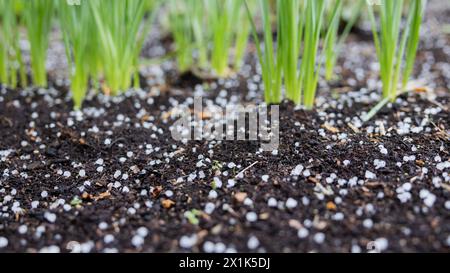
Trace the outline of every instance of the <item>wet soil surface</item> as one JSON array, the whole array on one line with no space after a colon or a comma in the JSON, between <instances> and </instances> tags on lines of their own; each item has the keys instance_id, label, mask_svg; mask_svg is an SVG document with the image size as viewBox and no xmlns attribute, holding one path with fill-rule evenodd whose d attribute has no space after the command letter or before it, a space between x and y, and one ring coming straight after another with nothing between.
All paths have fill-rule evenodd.
<instances>
[{"instance_id":1,"label":"wet soil surface","mask_svg":"<svg viewBox=\"0 0 450 273\"><path fill-rule=\"evenodd\" d=\"M83 112L71 112L57 91L52 95L33 90L3 94L0 106L1 131L0 194L1 210L0 235L7 244L1 251L206 251L210 252L239 251L343 251L365 251L372 240L380 251L448 251L450 234L449 113L440 107L448 104L449 96L439 97L431 101L418 94L406 96L366 125L354 125L357 115L371 106L363 101L377 95L346 92L336 100L323 102L316 111L297 110L289 103L282 104L280 113L280 147L274 152L259 152L258 142L199 141L183 143L172 140L169 128L174 120L169 118L176 96L168 92L153 96L140 92L107 102L96 99L88 103Z\"/></svg>"},{"instance_id":2,"label":"wet soil surface","mask_svg":"<svg viewBox=\"0 0 450 273\"><path fill-rule=\"evenodd\" d=\"M128 92L115 98L91 93L81 112L72 111L66 87L55 84L50 90L0 90L0 252L341 252L450 252L450 132L448 74L449 53L448 36L432 36L422 43L415 77L427 79L428 92L421 88L400 97L365 124L360 119L380 98L373 50L368 42L354 40L349 46L355 54L343 57L338 68L342 77L329 86L321 82L316 110L308 111L285 102L280 105L280 146L272 152L262 152L258 141L174 141L170 134L181 105L192 107L193 96L203 96L204 109L199 115L207 122L217 111L232 103L254 104L261 101L261 78L251 65L246 65L241 73L225 80L203 82L192 75L174 76L171 62L148 69L144 89ZM254 63L256 57L251 55L247 63Z\"/></svg>"}]
</instances>

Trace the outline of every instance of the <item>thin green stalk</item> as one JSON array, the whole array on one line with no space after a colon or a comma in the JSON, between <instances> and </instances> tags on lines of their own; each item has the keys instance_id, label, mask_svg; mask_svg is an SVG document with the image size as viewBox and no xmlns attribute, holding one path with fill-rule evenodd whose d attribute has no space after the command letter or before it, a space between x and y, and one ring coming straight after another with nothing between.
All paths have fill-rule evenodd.
<instances>
[{"instance_id":1,"label":"thin green stalk","mask_svg":"<svg viewBox=\"0 0 450 273\"><path fill-rule=\"evenodd\" d=\"M18 77L19 75L21 85L25 87L27 84L26 74L19 43L19 34L20 36L18 21L15 6L16 2L12 0L2 0L0 3L0 73L0 82L13 88L17 87L19 81Z\"/></svg>"},{"instance_id":2,"label":"thin green stalk","mask_svg":"<svg viewBox=\"0 0 450 273\"><path fill-rule=\"evenodd\" d=\"M266 0L259 1L262 10L261 15L263 21L264 39L264 52L258 47L258 55L260 60L265 90L265 98L268 103L278 103L281 99L281 91L283 80L286 91L286 97L297 104L303 103L308 109L313 107L320 72L323 60L319 51L322 38L327 42L330 38L332 32L328 30L322 35L322 29L324 25L325 0L307 0L303 1L295 0L280 0L276 1L277 29L276 53L274 49L272 34L270 1ZM259 46L259 40L254 22L250 13L248 14L251 19L254 39ZM338 19L338 5L333 11L332 22Z\"/></svg>"},{"instance_id":3,"label":"thin green stalk","mask_svg":"<svg viewBox=\"0 0 450 273\"><path fill-rule=\"evenodd\" d=\"M302 37L298 37L303 35L303 13L300 8L300 2L297 0L290 1L277 1L278 22L281 31L277 34L280 36L280 43L278 44L279 50L279 54L283 55L283 69L287 98L299 103L301 98L298 91L298 62L300 53Z\"/></svg>"},{"instance_id":4,"label":"thin green stalk","mask_svg":"<svg viewBox=\"0 0 450 273\"><path fill-rule=\"evenodd\" d=\"M186 13L182 16L188 16L187 27L192 29L188 30L192 32L193 45L186 48L191 51L189 53L192 57L193 52L197 54L197 63L199 68L204 70L208 69L209 65L209 44L210 31L204 27L207 19L207 16L204 15L205 12L204 1L196 0L192 0L186 4L190 5L186 8Z\"/></svg>"},{"instance_id":5,"label":"thin green stalk","mask_svg":"<svg viewBox=\"0 0 450 273\"><path fill-rule=\"evenodd\" d=\"M160 0L152 0L150 1L146 1L144 5L145 12L147 15L147 19L144 23L141 33L142 33L137 41L137 46L135 47L134 58L133 69L134 67L134 89L140 89L139 70L139 62L140 52L144 45L146 36L149 32L155 20L159 6L160 6Z\"/></svg>"},{"instance_id":6,"label":"thin green stalk","mask_svg":"<svg viewBox=\"0 0 450 273\"><path fill-rule=\"evenodd\" d=\"M408 81L413 68L420 36L420 27L425 4L425 0L410 0L408 14L404 29L401 28L403 7L404 1L400 0L394 1L382 0L379 9L380 20L379 18L380 29L379 33L376 26L375 12L372 6L369 4L369 18L372 24L372 30L378 57L380 64L380 75L383 86L383 98L389 98L392 102L396 99L398 92L398 88L404 89ZM399 88L400 79L402 86Z\"/></svg>"},{"instance_id":7,"label":"thin green stalk","mask_svg":"<svg viewBox=\"0 0 450 273\"><path fill-rule=\"evenodd\" d=\"M70 74L72 96L75 109L80 109L88 88L89 75L96 68L91 66L93 64L92 59L96 59L96 56L91 54L94 52L97 45L92 43L91 37L95 34L92 28L94 21L88 5L83 2L79 5L70 5L65 2L58 2L58 13L61 27L63 34Z\"/></svg>"},{"instance_id":8,"label":"thin green stalk","mask_svg":"<svg viewBox=\"0 0 450 273\"><path fill-rule=\"evenodd\" d=\"M55 1L53 0L28 0L24 2L24 20L30 44L31 62L31 70L34 84L41 87L47 87L46 61L49 39L49 34L51 30Z\"/></svg>"},{"instance_id":9,"label":"thin green stalk","mask_svg":"<svg viewBox=\"0 0 450 273\"><path fill-rule=\"evenodd\" d=\"M217 75L224 78L228 73L230 52L233 43L234 33L233 24L236 24L236 20L243 2L242 0L212 0L214 1L204 0L206 10L211 13L208 17L209 21L207 22L211 25L212 33L212 39L211 62L212 67Z\"/></svg>"},{"instance_id":10,"label":"thin green stalk","mask_svg":"<svg viewBox=\"0 0 450 273\"><path fill-rule=\"evenodd\" d=\"M336 20L332 23L330 19L327 23L331 33L330 38L324 46L325 56L326 60L325 65L325 77L328 82L332 79L335 65L337 60L337 50L336 46L337 44L340 21ZM337 0L335 1L328 1L329 5L333 6L337 5L339 7L337 8L339 15L342 11L342 0ZM328 13L332 13L329 10ZM331 17L330 15L326 17Z\"/></svg>"},{"instance_id":11,"label":"thin green stalk","mask_svg":"<svg viewBox=\"0 0 450 273\"><path fill-rule=\"evenodd\" d=\"M260 61L264 88L264 95L266 103L271 104L280 103L281 99L282 73L282 55L275 52L274 51L272 32L271 13L270 5L269 1L259 0L259 5L261 9L261 13L263 28L264 44L263 42L264 51L260 48L261 44L253 18L253 14L250 10L249 6L246 1L246 8L252 27L252 31L253 37L256 43L257 53ZM278 35L277 41L279 42L281 38Z\"/></svg>"},{"instance_id":12,"label":"thin green stalk","mask_svg":"<svg viewBox=\"0 0 450 273\"><path fill-rule=\"evenodd\" d=\"M28 84L27 74L26 67L24 60L23 61L21 50L19 44L19 35L17 35L17 41L16 39L17 45L15 50L19 67L19 71L20 83L21 87L25 88Z\"/></svg>"},{"instance_id":13,"label":"thin green stalk","mask_svg":"<svg viewBox=\"0 0 450 273\"><path fill-rule=\"evenodd\" d=\"M300 84L304 89L304 100L303 102L306 108L311 109L314 105L314 101L318 82L319 70L316 66L318 50L319 50L320 35L322 30L323 18L325 10L324 0L307 0L306 14L307 18L305 25L305 36L304 46L305 50L303 56L302 65L305 64L303 67L304 78L300 80ZM299 103L298 96L294 102Z\"/></svg>"},{"instance_id":14,"label":"thin green stalk","mask_svg":"<svg viewBox=\"0 0 450 273\"><path fill-rule=\"evenodd\" d=\"M8 34L7 27L7 22L8 22L7 18L13 11L8 0L3 2L0 2L0 58L0 83L3 85L8 85L9 81L9 73L8 69L9 65L8 56L9 46L7 32Z\"/></svg>"},{"instance_id":15,"label":"thin green stalk","mask_svg":"<svg viewBox=\"0 0 450 273\"><path fill-rule=\"evenodd\" d=\"M131 84L132 77L137 68L136 57L139 53L141 49L142 43L130 42L133 41L140 41L141 37L148 34L139 31L144 18L146 8L144 0L110 0L106 1L98 0L89 0L88 2L95 20L99 38L99 45L102 51L101 55L103 64L102 66L107 86L111 93L114 95L129 88Z\"/></svg>"},{"instance_id":16,"label":"thin green stalk","mask_svg":"<svg viewBox=\"0 0 450 273\"><path fill-rule=\"evenodd\" d=\"M241 8L238 15L236 19L240 24L235 24L235 30L236 36L235 41L234 64L234 70L239 71L243 63L244 56L246 51L251 30L251 25L248 19L246 10L243 8ZM252 10L255 8L254 1L252 0L250 8Z\"/></svg>"},{"instance_id":17,"label":"thin green stalk","mask_svg":"<svg viewBox=\"0 0 450 273\"><path fill-rule=\"evenodd\" d=\"M194 38L193 29L191 24L191 20L195 21L194 25L194 29L198 29L197 33L201 35L201 29L197 20L197 13L193 14L194 18L190 18L188 13L184 12L192 0L187 0L186 2L177 0L169 0L169 13L170 27L175 43L176 48L175 48L179 72L183 73L190 69L193 65L193 55L192 51L194 47ZM201 63L204 64L205 60L201 57ZM197 37L197 40L202 40L201 38ZM196 4L193 1L192 4Z\"/></svg>"},{"instance_id":18,"label":"thin green stalk","mask_svg":"<svg viewBox=\"0 0 450 273\"><path fill-rule=\"evenodd\" d=\"M410 27L408 36L409 36L406 47L406 55L405 57L406 61L404 69L402 79L403 77L402 87L403 91L405 89L411 75L414 67L414 63L416 58L418 46L420 41L420 30L424 11L426 3L426 0L421 1L413 1L411 4L413 5L412 10L412 18L409 23Z\"/></svg>"}]
</instances>

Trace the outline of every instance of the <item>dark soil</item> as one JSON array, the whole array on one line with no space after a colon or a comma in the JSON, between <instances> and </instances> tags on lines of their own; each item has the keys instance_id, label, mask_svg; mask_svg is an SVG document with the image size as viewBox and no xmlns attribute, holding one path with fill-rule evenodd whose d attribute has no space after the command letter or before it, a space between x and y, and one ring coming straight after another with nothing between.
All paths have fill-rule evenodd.
<instances>
[{"instance_id":1,"label":"dark soil","mask_svg":"<svg viewBox=\"0 0 450 273\"><path fill-rule=\"evenodd\" d=\"M130 91L114 99L93 94L86 102L82 113L72 111L66 88L56 84L49 90L2 90L0 94L0 252L56 252L366 252L372 250L387 252L450 252L450 158L449 77L443 72L450 59L448 44L446 50L432 42L423 44L415 77L428 79L429 92L413 92L402 96L383 110L367 124L360 124L359 116L369 110L379 98L379 92L367 85L377 74L369 69L375 58L366 43L356 38L350 46L355 54L341 59L341 77L329 88L322 83L315 111L305 111L285 102L280 107L280 145L277 152L260 153L258 142L194 141L183 143L171 140L170 127L176 119L170 115L177 106L201 92L208 103L222 106L222 101L252 103L261 101L261 93L248 91L249 84L260 85L260 80L243 73L228 80L204 82L192 75L177 77L170 68L164 71L167 84L146 84L143 91ZM368 71L360 77L354 63ZM432 41L449 38L445 36L429 36ZM428 63L430 56L436 58L432 64ZM248 63L254 63L255 56L251 56ZM249 65L244 71L253 71Z\"/></svg>"}]
</instances>

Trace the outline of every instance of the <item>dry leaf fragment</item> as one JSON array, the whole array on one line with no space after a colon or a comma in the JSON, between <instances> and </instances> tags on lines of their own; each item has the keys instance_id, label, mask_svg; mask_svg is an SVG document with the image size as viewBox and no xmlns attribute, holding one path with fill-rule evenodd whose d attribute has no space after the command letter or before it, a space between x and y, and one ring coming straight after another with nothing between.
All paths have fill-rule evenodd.
<instances>
[{"instance_id":1,"label":"dry leaf fragment","mask_svg":"<svg viewBox=\"0 0 450 273\"><path fill-rule=\"evenodd\" d=\"M223 227L221 226L223 225L219 224L215 226L211 229L211 233L214 235L216 235L220 234L220 231L221 233Z\"/></svg>"},{"instance_id":2,"label":"dry leaf fragment","mask_svg":"<svg viewBox=\"0 0 450 273\"><path fill-rule=\"evenodd\" d=\"M302 228L303 227L301 223L297 220L295 219L291 219L290 221L289 219L289 223L288 221L290 227L291 227L298 230Z\"/></svg>"},{"instance_id":3,"label":"dry leaf fragment","mask_svg":"<svg viewBox=\"0 0 450 273\"><path fill-rule=\"evenodd\" d=\"M415 86L414 91L420 93L425 93L430 91L430 88L426 87L416 87Z\"/></svg>"},{"instance_id":4,"label":"dry leaf fragment","mask_svg":"<svg viewBox=\"0 0 450 273\"><path fill-rule=\"evenodd\" d=\"M337 129L337 128L330 125L326 123L321 126L321 127L326 129L327 130L332 133L339 133L339 129Z\"/></svg>"},{"instance_id":5,"label":"dry leaf fragment","mask_svg":"<svg viewBox=\"0 0 450 273\"><path fill-rule=\"evenodd\" d=\"M206 120L211 119L212 115L213 114L207 111L203 111L201 112L195 112L195 113L199 119L204 120Z\"/></svg>"},{"instance_id":6,"label":"dry leaf fragment","mask_svg":"<svg viewBox=\"0 0 450 273\"><path fill-rule=\"evenodd\" d=\"M308 177L307 181L308 179L308 181L313 183L316 184L320 183L319 180L314 177L310 176L311 177Z\"/></svg>"},{"instance_id":7,"label":"dry leaf fragment","mask_svg":"<svg viewBox=\"0 0 450 273\"><path fill-rule=\"evenodd\" d=\"M328 210L333 210L334 212L337 208L337 207L334 203L330 201L330 202L327 203L326 206Z\"/></svg>"},{"instance_id":8,"label":"dry leaf fragment","mask_svg":"<svg viewBox=\"0 0 450 273\"><path fill-rule=\"evenodd\" d=\"M105 191L107 192L100 193L98 196L94 196L93 199L94 201L98 201L104 199L109 198L111 195L109 191Z\"/></svg>"},{"instance_id":9,"label":"dry leaf fragment","mask_svg":"<svg viewBox=\"0 0 450 273\"><path fill-rule=\"evenodd\" d=\"M151 193L153 198L157 198L159 196L163 189L161 186L158 186L154 188Z\"/></svg>"},{"instance_id":10,"label":"dry leaf fragment","mask_svg":"<svg viewBox=\"0 0 450 273\"><path fill-rule=\"evenodd\" d=\"M161 201L162 206L166 209L169 209L175 205L175 202L169 199L165 199Z\"/></svg>"},{"instance_id":11,"label":"dry leaf fragment","mask_svg":"<svg viewBox=\"0 0 450 273\"><path fill-rule=\"evenodd\" d=\"M235 194L234 197L239 203L242 203L247 197L247 193L241 192L239 192Z\"/></svg>"},{"instance_id":12,"label":"dry leaf fragment","mask_svg":"<svg viewBox=\"0 0 450 273\"><path fill-rule=\"evenodd\" d=\"M262 213L259 215L259 219L261 220L265 220L269 219L270 215L269 213L265 212L266 213Z\"/></svg>"},{"instance_id":13,"label":"dry leaf fragment","mask_svg":"<svg viewBox=\"0 0 450 273\"><path fill-rule=\"evenodd\" d=\"M416 160L416 164L421 167L423 167L425 164L426 163L422 160Z\"/></svg>"},{"instance_id":14,"label":"dry leaf fragment","mask_svg":"<svg viewBox=\"0 0 450 273\"><path fill-rule=\"evenodd\" d=\"M86 192L83 192L81 196L83 200L88 200L92 199L92 196Z\"/></svg>"}]
</instances>

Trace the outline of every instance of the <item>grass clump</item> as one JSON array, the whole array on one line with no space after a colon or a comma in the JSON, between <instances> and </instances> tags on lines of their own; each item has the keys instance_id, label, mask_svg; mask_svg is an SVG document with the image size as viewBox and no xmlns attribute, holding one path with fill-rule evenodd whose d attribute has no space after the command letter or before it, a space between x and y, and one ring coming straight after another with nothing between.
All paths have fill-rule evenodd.
<instances>
[{"instance_id":1,"label":"grass clump","mask_svg":"<svg viewBox=\"0 0 450 273\"><path fill-rule=\"evenodd\" d=\"M239 71L246 49L251 26L246 18L246 14L244 6L244 0L171 0L168 4L169 11L170 29L174 39L177 63L181 73L191 70L204 72L209 75L224 77L228 76L232 70Z\"/></svg>"},{"instance_id":2,"label":"grass clump","mask_svg":"<svg viewBox=\"0 0 450 273\"><path fill-rule=\"evenodd\" d=\"M17 13L17 2L13 0L2 0L0 3L0 83L15 88L17 87L19 81L18 76L20 77L20 83L24 88L27 84L26 69L22 57L22 55L19 43L20 37L19 25Z\"/></svg>"},{"instance_id":3,"label":"grass clump","mask_svg":"<svg viewBox=\"0 0 450 273\"><path fill-rule=\"evenodd\" d=\"M95 28L92 27L95 23L91 12L89 6L85 4L77 5L70 5L64 1L58 2L58 13L66 50L66 54L69 66L72 96L76 110L80 108L87 91L89 78L91 74L95 75L98 70L98 65L100 57L97 48L97 44L92 42L92 37L96 36Z\"/></svg>"},{"instance_id":4,"label":"grass clump","mask_svg":"<svg viewBox=\"0 0 450 273\"><path fill-rule=\"evenodd\" d=\"M207 1L205 0L206 11L208 11L208 23L211 27L212 33L211 65L214 71L218 76L223 77L229 75L230 61L235 69L239 69L247 44L248 38L250 31L250 25L245 17L244 0ZM234 60L231 60L233 52L234 50Z\"/></svg>"},{"instance_id":5,"label":"grass clump","mask_svg":"<svg viewBox=\"0 0 450 273\"><path fill-rule=\"evenodd\" d=\"M85 2L89 5L95 23L95 27L98 32L98 46L101 50L97 53L100 57L102 65L102 71L106 82L105 89L106 93L116 94L120 91L126 90L131 86L133 74L138 73L138 58L146 35L151 24L142 24L145 16L148 5L145 0L110 0L106 1L100 0L90 0Z\"/></svg>"},{"instance_id":6,"label":"grass clump","mask_svg":"<svg viewBox=\"0 0 450 273\"><path fill-rule=\"evenodd\" d=\"M265 91L265 99L267 103L279 103L282 98L282 87L284 83L286 97L297 104L302 104L307 108L313 108L320 70L323 62L323 54L320 50L320 43L322 39L326 45L331 36L331 29L326 25L325 16L326 0L307 0L303 1L295 0L276 0L277 33L276 44L274 44L272 24L271 20L272 10L269 0L259 0L263 27L264 51L259 46L260 42L253 19L251 18L254 38L258 45L257 50L261 65ZM339 6L335 5L331 13L330 24L334 24L338 17Z\"/></svg>"},{"instance_id":7,"label":"grass clump","mask_svg":"<svg viewBox=\"0 0 450 273\"><path fill-rule=\"evenodd\" d=\"M350 32L360 16L365 4L366 0L347 1L341 0L329 0L326 11L327 25L330 29L330 34L329 38L324 46L325 54L325 79L328 81L332 80L335 76L334 70L337 60L341 53ZM347 17L347 22L342 32L340 32L341 19L344 18L346 11L348 12ZM333 20L334 10L336 10L338 16L339 16L338 20Z\"/></svg>"},{"instance_id":8,"label":"grass clump","mask_svg":"<svg viewBox=\"0 0 450 273\"><path fill-rule=\"evenodd\" d=\"M393 102L396 98L399 90L404 91L413 70L414 65L420 38L420 29L426 2L425 0L408 0L407 17L402 31L402 20L405 1L401 0L392 1L390 0L381 0L377 9L379 13L379 23L380 27L378 32L374 6L370 4L368 5L369 11L369 17L371 21L373 34L377 53L380 65L380 74L383 87L383 99L387 99Z\"/></svg>"},{"instance_id":9,"label":"grass clump","mask_svg":"<svg viewBox=\"0 0 450 273\"><path fill-rule=\"evenodd\" d=\"M24 6L23 11L24 20L30 45L31 63L31 67L32 77L34 85L41 87L47 87L46 63L49 40L49 36L52 26L52 21L54 13L54 9L56 1L52 0L28 0L23 2Z\"/></svg>"},{"instance_id":10,"label":"grass clump","mask_svg":"<svg viewBox=\"0 0 450 273\"><path fill-rule=\"evenodd\" d=\"M103 1L93 0L91 1L81 1L76 5L72 5L68 2L64 1L57 2L57 11L64 40L69 67L71 82L71 89L75 108L80 108L89 86L90 80L94 88L99 88L101 82L105 93L114 95L131 87L133 75L135 87L139 87L138 60L144 41L151 25L147 23L143 24L147 15L150 22L153 17L157 1L131 0L119 0Z\"/></svg>"},{"instance_id":11,"label":"grass clump","mask_svg":"<svg viewBox=\"0 0 450 273\"><path fill-rule=\"evenodd\" d=\"M201 17L200 1L196 0L187 0L183 1L175 0L169 0L169 26L175 43L176 61L177 59L178 70L183 73L189 70L194 65L193 54L193 50L197 48L198 60L201 66L205 66L207 62L207 53L203 41L203 35L201 31Z\"/></svg>"}]
</instances>

